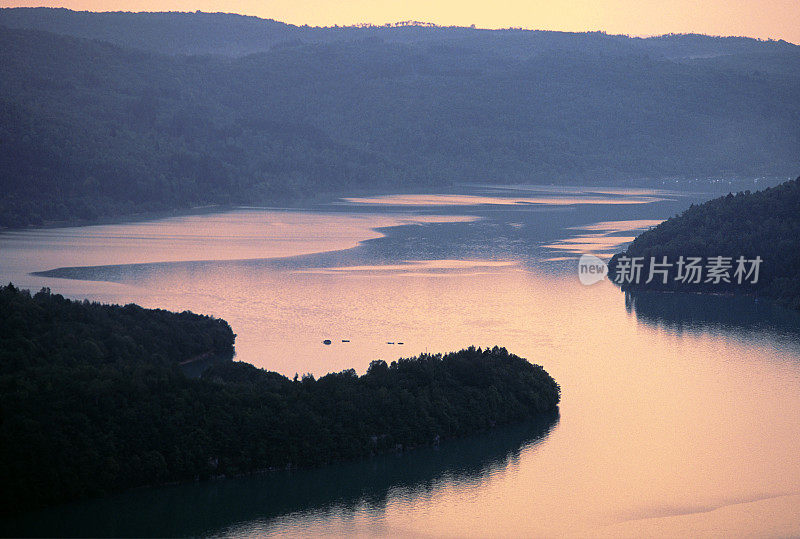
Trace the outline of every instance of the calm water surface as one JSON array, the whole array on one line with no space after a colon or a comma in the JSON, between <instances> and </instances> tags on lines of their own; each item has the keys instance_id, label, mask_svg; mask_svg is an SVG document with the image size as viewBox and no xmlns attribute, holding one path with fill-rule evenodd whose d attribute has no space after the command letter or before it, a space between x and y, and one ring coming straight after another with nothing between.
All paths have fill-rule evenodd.
<instances>
[{"instance_id":1,"label":"calm water surface","mask_svg":"<svg viewBox=\"0 0 800 539\"><path fill-rule=\"evenodd\" d=\"M362 374L371 360L497 344L544 366L562 386L561 416L407 454L313 470L148 490L57 508L3 523L1 530L56 535L362 535L503 536L800 535L800 315L748 298L643 294L627 297L607 281L585 288L576 277L576 258L582 251L608 255L642 230L709 196L650 190L515 187L502 189L470 188L457 193L355 198L303 211L253 209L132 224L0 233L0 278L25 287L47 287L70 296L211 314L228 319L237 335L237 359L289 375L308 372L318 375L353 367Z\"/></svg>"}]
</instances>

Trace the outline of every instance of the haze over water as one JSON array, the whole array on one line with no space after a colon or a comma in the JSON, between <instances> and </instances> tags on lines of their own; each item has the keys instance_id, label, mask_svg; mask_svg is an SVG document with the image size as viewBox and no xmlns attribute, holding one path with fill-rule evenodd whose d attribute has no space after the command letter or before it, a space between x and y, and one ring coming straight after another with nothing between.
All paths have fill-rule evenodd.
<instances>
[{"instance_id":1,"label":"haze over water","mask_svg":"<svg viewBox=\"0 0 800 539\"><path fill-rule=\"evenodd\" d=\"M608 281L582 287L576 275L576 257L584 251L608 256L642 230L709 196L653 190L543 189L517 186L510 189L467 188L440 196L359 197L302 211L250 209L140 223L1 233L0 278L23 287L47 286L68 296L210 314L227 319L237 334L237 359L291 376L308 372L318 375L353 367L362 374L370 361L497 344L544 366L563 388L558 420L446 444L440 448L315 470L152 490L56 508L18 521L55 536L76 528L89 535L261 535L265 533L469 536L597 535L797 535L800 527L800 315L748 298L647 295L627 297Z\"/></svg>"}]
</instances>

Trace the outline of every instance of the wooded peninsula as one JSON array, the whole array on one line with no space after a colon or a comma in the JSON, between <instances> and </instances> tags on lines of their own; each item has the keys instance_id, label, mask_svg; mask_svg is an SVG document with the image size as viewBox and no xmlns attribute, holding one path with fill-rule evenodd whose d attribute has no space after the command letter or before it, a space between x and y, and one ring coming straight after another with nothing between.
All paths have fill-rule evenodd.
<instances>
[{"instance_id":1,"label":"wooded peninsula","mask_svg":"<svg viewBox=\"0 0 800 539\"><path fill-rule=\"evenodd\" d=\"M757 192L746 191L728 195L691 207L684 212L639 235L625 251L614 256L609 264L609 276L614 280L620 280L624 290L658 290L711 293L748 294L770 298L793 309L800 309L800 190L800 177L794 180ZM707 269L708 261L718 261L716 257L723 257L721 277L698 273L696 277L680 279L675 265L681 260L688 264L690 258L699 259L703 264L700 269ZM639 258L642 265L638 282L617 279L623 260L627 265L626 270L630 269L630 261L635 257ZM666 282L660 274L648 282L652 261L658 264L666 260L672 270ZM736 273L739 256L748 262L742 280ZM752 263L758 259L757 274ZM684 266L684 278L687 272Z\"/></svg>"},{"instance_id":2,"label":"wooded peninsula","mask_svg":"<svg viewBox=\"0 0 800 539\"><path fill-rule=\"evenodd\" d=\"M311 375L291 378L232 360L235 335L226 321L201 315L70 300L44 289L35 294L10 285L0 288L0 484L0 507L7 513L149 485L191 481L291 467L308 467L422 446L528 418L557 413L561 388L543 368L500 348L470 348L444 355L424 355L390 362L373 361L363 376L350 369L316 379ZM218 357L198 378L188 376L181 365L196 358Z\"/></svg>"}]
</instances>

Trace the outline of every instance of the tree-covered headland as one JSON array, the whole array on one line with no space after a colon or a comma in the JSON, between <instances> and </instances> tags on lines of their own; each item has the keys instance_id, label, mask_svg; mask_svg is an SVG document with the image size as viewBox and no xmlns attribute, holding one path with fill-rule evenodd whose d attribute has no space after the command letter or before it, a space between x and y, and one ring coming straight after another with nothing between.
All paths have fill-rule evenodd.
<instances>
[{"instance_id":1,"label":"tree-covered headland","mask_svg":"<svg viewBox=\"0 0 800 539\"><path fill-rule=\"evenodd\" d=\"M309 375L293 379L230 359L235 336L226 322L206 316L68 300L45 289L35 295L10 285L0 288L0 485L0 508L7 513L136 487L289 467L313 466L421 446L539 415L556 413L561 388L542 368L497 347L483 350L475 347L444 355L427 355L390 362L374 361L361 377L353 369L316 378ZM229 358L215 362L198 379L186 375L181 364L210 353Z\"/></svg>"},{"instance_id":2,"label":"tree-covered headland","mask_svg":"<svg viewBox=\"0 0 800 539\"><path fill-rule=\"evenodd\" d=\"M731 194L691 207L682 213L639 235L623 253L616 254L609 264L609 276L627 290L643 289L692 292L748 294L770 298L795 309L800 309L800 178L760 191ZM635 261L640 265L638 279L634 278L631 269ZM737 274L739 258L743 259L741 273ZM692 260L696 261L694 273L688 266Z\"/></svg>"}]
</instances>

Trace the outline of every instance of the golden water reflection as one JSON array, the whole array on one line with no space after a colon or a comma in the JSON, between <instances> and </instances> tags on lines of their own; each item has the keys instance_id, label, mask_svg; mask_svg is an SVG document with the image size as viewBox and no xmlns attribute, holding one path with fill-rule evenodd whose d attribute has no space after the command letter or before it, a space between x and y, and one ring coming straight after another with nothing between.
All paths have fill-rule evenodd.
<instances>
[{"instance_id":1,"label":"golden water reflection","mask_svg":"<svg viewBox=\"0 0 800 539\"><path fill-rule=\"evenodd\" d=\"M79 227L4 231L0 237L0 272L8 273L20 268L27 271L40 271L57 267L189 261L260 259L286 257L353 248L362 242L385 236L377 229L405 225L421 225L443 223L466 223L478 220L478 216L438 215L403 213L386 214L364 213L360 214L261 209L250 208L202 215L193 215L141 222Z\"/></svg>"},{"instance_id":2,"label":"golden water reflection","mask_svg":"<svg viewBox=\"0 0 800 539\"><path fill-rule=\"evenodd\" d=\"M572 254L592 254L605 258L610 258L614 252L618 251L625 245L635 239L636 235L618 235L622 233L640 232L659 224L662 220L621 220L617 221L606 221L578 227L569 227L570 230L581 230L585 232L576 236L560 239L553 243L545 244L545 248ZM570 259L562 257L550 257L548 261L556 261Z\"/></svg>"}]
</instances>

